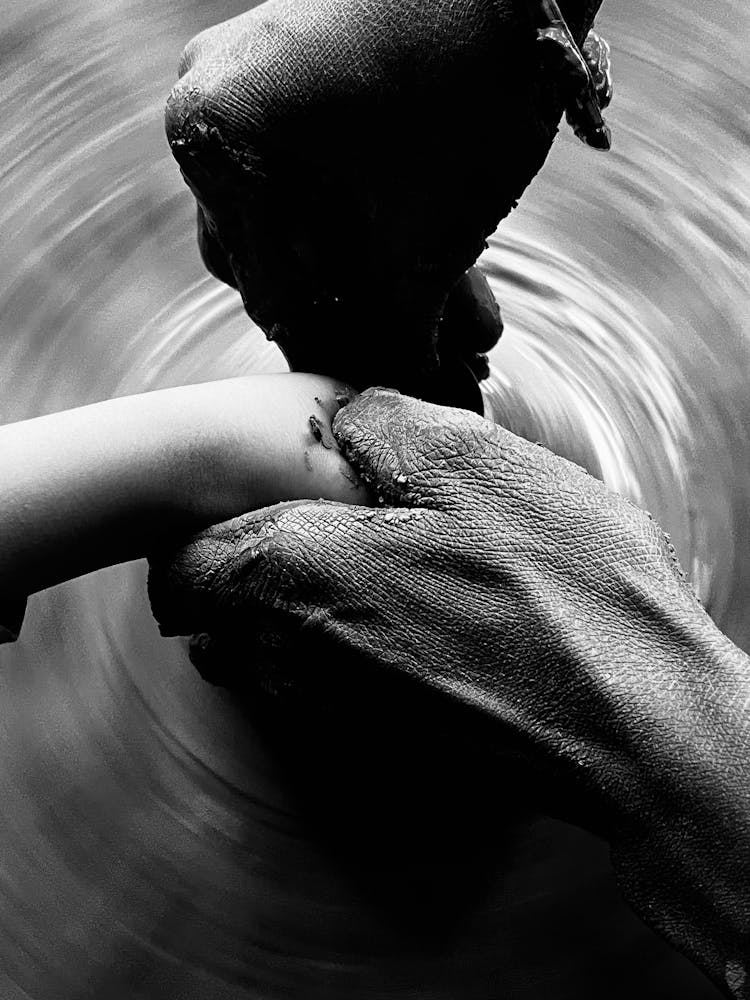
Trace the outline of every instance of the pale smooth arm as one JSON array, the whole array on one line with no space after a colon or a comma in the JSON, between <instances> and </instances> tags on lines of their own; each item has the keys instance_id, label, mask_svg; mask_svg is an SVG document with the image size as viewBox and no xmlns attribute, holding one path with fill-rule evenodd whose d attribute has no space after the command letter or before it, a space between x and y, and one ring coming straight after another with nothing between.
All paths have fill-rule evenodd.
<instances>
[{"instance_id":1,"label":"pale smooth arm","mask_svg":"<svg viewBox=\"0 0 750 1000\"><path fill-rule=\"evenodd\" d=\"M120 398L0 427L0 596L12 600L105 566L141 557L165 541L259 507L285 500L322 497L353 503L365 503L367 494L339 453L329 430L331 417L338 407L335 397L351 393L345 386L323 376L279 375L242 377Z\"/></svg>"}]
</instances>

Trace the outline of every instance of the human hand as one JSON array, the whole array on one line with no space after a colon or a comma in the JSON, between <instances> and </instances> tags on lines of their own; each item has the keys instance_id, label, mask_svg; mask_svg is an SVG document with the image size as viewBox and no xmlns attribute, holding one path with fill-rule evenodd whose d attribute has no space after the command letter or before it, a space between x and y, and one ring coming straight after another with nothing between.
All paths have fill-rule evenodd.
<instances>
[{"instance_id":1,"label":"human hand","mask_svg":"<svg viewBox=\"0 0 750 1000\"><path fill-rule=\"evenodd\" d=\"M352 713L372 711L377 675L404 678L410 691L449 707L465 732L524 771L541 804L608 837L626 897L651 925L701 965L731 996L742 996L750 920L747 903L750 869L749 663L709 620L685 579L666 536L648 515L589 476L582 469L470 413L436 407L384 390L369 390L337 414L333 428L344 454L383 503L378 509L306 502L264 510L209 529L178 552L153 562L150 586L153 608L164 634L205 633L194 652L205 673L229 687L251 687L254 679L275 690L295 685L309 696L318 688ZM388 727L388 701L376 703Z\"/></svg>"},{"instance_id":2,"label":"human hand","mask_svg":"<svg viewBox=\"0 0 750 1000\"><path fill-rule=\"evenodd\" d=\"M212 274L240 290L248 313L282 349L293 369L336 375L359 387L381 382L434 400L481 408L475 378L487 374L483 356L503 330L499 311L474 263L500 220L510 212L547 155L564 108L574 115L578 133L590 135L591 81L585 62L595 71L599 94L610 72L600 44L576 53L590 28L600 0L567 0L563 28L552 0L430 0L336 0L273 0L198 35L186 48L180 67L181 77L167 103L166 125L171 148L198 203L198 238L204 260Z\"/></svg>"}]
</instances>

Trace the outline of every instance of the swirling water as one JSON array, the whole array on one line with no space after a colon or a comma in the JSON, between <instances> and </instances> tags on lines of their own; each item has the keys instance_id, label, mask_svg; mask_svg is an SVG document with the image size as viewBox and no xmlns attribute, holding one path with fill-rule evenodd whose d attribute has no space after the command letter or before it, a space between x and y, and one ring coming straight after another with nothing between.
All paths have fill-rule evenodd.
<instances>
[{"instance_id":1,"label":"swirling water","mask_svg":"<svg viewBox=\"0 0 750 1000\"><path fill-rule=\"evenodd\" d=\"M506 881L469 915L448 944L406 945L360 897L333 860L301 837L295 802L272 752L226 697L202 684L187 664L182 643L161 641L147 611L142 565L111 570L37 596L30 603L23 640L2 652L0 882L0 997L10 997L543 996L576 996L715 995L614 904L605 875L587 875L576 893L591 909L574 944L553 920L539 927L538 954L516 956L512 972L500 976L498 926L517 951L525 946L496 915L515 893L545 900L544 846L514 848L527 867L539 866L539 881ZM746 81L750 12L740 0L688 5L674 0L608 0L599 23L613 47L617 94L608 116L616 145L609 156L594 155L564 133L516 213L504 223L482 260L507 319L505 337L493 354L492 406L511 427L582 463L651 510L671 534L685 567L718 622L738 643L750 648L750 440L746 381L750 358L750 95ZM241 2L6 0L0 38L4 155L0 170L0 420L14 420L114 395L261 370L283 370L281 359L246 319L236 296L204 274L194 243L193 207L162 137L162 108L183 43L201 28L244 10ZM580 977L594 950L606 953L619 982ZM569 858L591 857L591 872L604 870L596 846L569 833ZM579 979L554 980L562 952L562 939ZM617 913L600 919L600 897Z\"/></svg>"}]
</instances>

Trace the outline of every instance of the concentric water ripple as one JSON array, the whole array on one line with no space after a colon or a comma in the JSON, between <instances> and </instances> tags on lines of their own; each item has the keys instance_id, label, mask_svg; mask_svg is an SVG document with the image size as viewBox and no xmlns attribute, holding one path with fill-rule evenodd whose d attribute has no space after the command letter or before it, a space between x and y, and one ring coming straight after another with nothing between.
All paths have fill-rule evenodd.
<instances>
[{"instance_id":1,"label":"concentric water ripple","mask_svg":"<svg viewBox=\"0 0 750 1000\"><path fill-rule=\"evenodd\" d=\"M159 639L145 603L143 566L119 567L33 598L21 643L4 651L0 712L0 997L57 1000L91 997L412 997L458 998L715 996L711 988L636 923L618 900L600 844L564 826L517 816L511 806L490 840L466 859L459 836L379 859L353 824L345 863L324 834L312 835L307 805L267 739L239 707L194 676L180 643ZM652 511L670 533L695 585L724 630L750 648L750 450L747 379L750 368L750 96L747 83L750 13L742 0L687 5L676 0L608 0L599 27L612 43L616 74L612 154L597 157L565 133L513 217L504 223L482 261L507 319L486 396L497 416L513 429L574 459ZM281 359L244 317L237 296L205 275L195 247L193 207L162 137L162 108L184 42L199 29L242 11L242 2L171 3L134 0L6 0L0 40L4 156L0 168L0 419L14 420L105 397L245 372L282 369ZM423 791L428 816L474 815L458 776L446 773L439 801ZM408 841L410 826L381 787L368 806ZM354 792L332 776L320 795L343 800Z\"/></svg>"}]
</instances>

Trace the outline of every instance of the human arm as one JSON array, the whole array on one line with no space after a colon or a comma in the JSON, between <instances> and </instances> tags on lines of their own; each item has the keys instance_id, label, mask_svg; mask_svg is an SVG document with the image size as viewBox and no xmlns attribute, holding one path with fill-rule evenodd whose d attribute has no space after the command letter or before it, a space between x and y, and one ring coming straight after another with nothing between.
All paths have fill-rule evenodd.
<instances>
[{"instance_id":1,"label":"human arm","mask_svg":"<svg viewBox=\"0 0 750 1000\"><path fill-rule=\"evenodd\" d=\"M123 397L0 427L0 595L5 603L18 605L26 595L102 567L144 556L167 537L177 537L256 507L301 497L328 497L348 502L363 502L365 493L341 457L326 427L345 387L321 376L273 375L230 379ZM319 438L325 435L326 448L313 434L310 417L320 422ZM2 623L12 633L13 623Z\"/></svg>"},{"instance_id":2,"label":"human arm","mask_svg":"<svg viewBox=\"0 0 750 1000\"><path fill-rule=\"evenodd\" d=\"M403 677L415 691L415 711L437 697L469 736L503 758L499 766L522 768L541 805L607 837L624 895L647 922L697 963L731 997L749 996L744 978L750 950L750 665L705 613L682 574L668 540L649 516L565 460L465 412L446 410L383 391L369 391L338 413L333 427L344 453L384 503L379 509L357 510L336 504L303 504L278 512L261 512L210 529L181 549L153 560L150 586L153 608L165 634L205 633L214 637L214 654L200 660L203 674L229 687L251 689L257 674L276 670L281 690L295 686L309 705L317 695L351 713L370 711L379 678ZM387 727L388 702L378 703ZM324 668L298 670L313 660Z\"/></svg>"}]
</instances>

